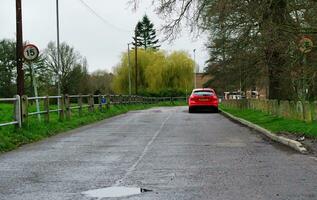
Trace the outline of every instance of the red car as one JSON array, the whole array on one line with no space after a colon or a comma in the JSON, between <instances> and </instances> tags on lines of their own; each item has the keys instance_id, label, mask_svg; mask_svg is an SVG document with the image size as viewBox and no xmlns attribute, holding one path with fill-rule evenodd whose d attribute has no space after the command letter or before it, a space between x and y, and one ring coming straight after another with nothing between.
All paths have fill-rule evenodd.
<instances>
[{"instance_id":1,"label":"red car","mask_svg":"<svg viewBox=\"0 0 317 200\"><path fill-rule=\"evenodd\" d=\"M209 110L214 112L218 112L218 98L214 90L210 88L198 88L200 89L195 89L193 90L188 102L189 106L189 113L191 113L195 111L196 109L200 109Z\"/></svg>"}]
</instances>

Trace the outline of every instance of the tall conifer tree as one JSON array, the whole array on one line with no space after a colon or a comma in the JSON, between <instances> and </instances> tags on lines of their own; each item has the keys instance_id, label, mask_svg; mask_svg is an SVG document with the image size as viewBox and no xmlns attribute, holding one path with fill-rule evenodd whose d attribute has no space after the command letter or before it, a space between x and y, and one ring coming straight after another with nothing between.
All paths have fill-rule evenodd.
<instances>
[{"instance_id":1,"label":"tall conifer tree","mask_svg":"<svg viewBox=\"0 0 317 200\"><path fill-rule=\"evenodd\" d=\"M160 46L161 45L158 45L159 40L156 37L156 30L154 29L154 25L149 19L147 16L148 15L145 15L142 20L137 23L135 31L135 37L132 39L137 42L137 46L144 48L145 50L147 49L151 49L158 50Z\"/></svg>"}]
</instances>

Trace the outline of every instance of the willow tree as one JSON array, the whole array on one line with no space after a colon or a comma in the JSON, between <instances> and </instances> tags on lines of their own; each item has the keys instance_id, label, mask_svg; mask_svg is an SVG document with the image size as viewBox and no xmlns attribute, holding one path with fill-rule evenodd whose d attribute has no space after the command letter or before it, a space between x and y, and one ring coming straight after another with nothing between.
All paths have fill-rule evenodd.
<instances>
[{"instance_id":1,"label":"willow tree","mask_svg":"<svg viewBox=\"0 0 317 200\"><path fill-rule=\"evenodd\" d=\"M180 92L184 94L192 89L193 85L193 81L194 63L189 54L185 52L180 51L172 52L170 55L163 51L155 51L140 49L138 54L140 62L139 63L139 86L141 93L149 93L155 95L161 95L169 91L176 91ZM121 61L114 70L113 90L117 93L123 93L127 94L129 89L129 71L133 88L135 73L133 60L130 64L131 68L129 70L128 60L128 56L125 52L122 56ZM130 57L133 57L134 52L131 52Z\"/></svg>"}]
</instances>

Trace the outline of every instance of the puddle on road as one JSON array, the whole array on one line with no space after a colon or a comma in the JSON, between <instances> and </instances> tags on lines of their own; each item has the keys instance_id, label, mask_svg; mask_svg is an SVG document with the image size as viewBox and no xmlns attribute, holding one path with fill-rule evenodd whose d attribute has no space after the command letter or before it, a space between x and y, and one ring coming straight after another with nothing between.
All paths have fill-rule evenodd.
<instances>
[{"instance_id":1,"label":"puddle on road","mask_svg":"<svg viewBox=\"0 0 317 200\"><path fill-rule=\"evenodd\" d=\"M81 193L87 197L95 198L100 199L104 198L117 197L124 197L128 196L137 195L146 192L151 192L151 190L149 190L141 188L120 187L107 187L109 188L104 188L86 191Z\"/></svg>"}]
</instances>

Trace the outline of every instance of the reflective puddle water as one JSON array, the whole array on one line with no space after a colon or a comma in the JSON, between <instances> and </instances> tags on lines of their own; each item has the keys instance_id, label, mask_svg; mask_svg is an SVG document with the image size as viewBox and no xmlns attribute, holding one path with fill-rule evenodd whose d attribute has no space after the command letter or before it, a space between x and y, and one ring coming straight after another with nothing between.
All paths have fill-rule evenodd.
<instances>
[{"instance_id":1,"label":"reflective puddle water","mask_svg":"<svg viewBox=\"0 0 317 200\"><path fill-rule=\"evenodd\" d=\"M95 198L100 199L104 198L117 197L122 197L140 194L144 192L149 192L152 190L147 190L142 188L138 188L122 187L107 187L109 188L104 188L86 191L81 193L87 197Z\"/></svg>"}]
</instances>

